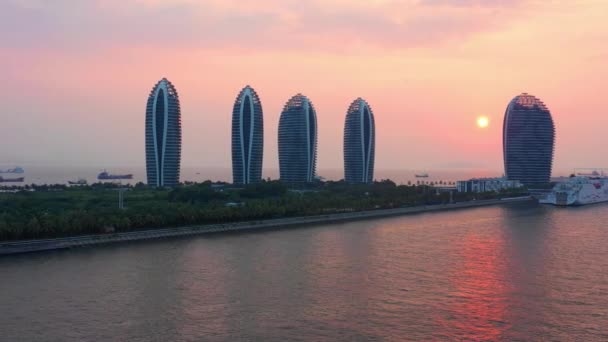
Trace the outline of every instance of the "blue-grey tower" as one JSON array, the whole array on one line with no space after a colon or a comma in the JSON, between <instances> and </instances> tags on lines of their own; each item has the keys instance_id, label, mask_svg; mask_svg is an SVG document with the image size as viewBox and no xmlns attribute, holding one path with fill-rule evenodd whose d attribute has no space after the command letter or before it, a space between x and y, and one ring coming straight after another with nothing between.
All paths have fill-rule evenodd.
<instances>
[{"instance_id":1,"label":"blue-grey tower","mask_svg":"<svg viewBox=\"0 0 608 342\"><path fill-rule=\"evenodd\" d=\"M307 97L301 94L297 94L290 99L285 105L281 114L279 123L278 140L280 175L280 179L285 182L290 183L304 183L311 182L315 179L316 165L317 143L317 127L316 112L312 103Z\"/></svg>"},{"instance_id":2,"label":"blue-grey tower","mask_svg":"<svg viewBox=\"0 0 608 342\"><path fill-rule=\"evenodd\" d=\"M234 104L232 116L232 151L233 183L238 184L248 184L261 181L262 175L263 149L263 114L261 102L255 90L251 86L247 86L241 90L236 99Z\"/></svg>"},{"instance_id":3,"label":"blue-grey tower","mask_svg":"<svg viewBox=\"0 0 608 342\"><path fill-rule=\"evenodd\" d=\"M146 110L146 125L145 130L147 179L148 185L156 187L173 187L179 185L180 175L181 149L181 118L179 96L173 84L163 77L153 88L148 98Z\"/></svg>"},{"instance_id":4,"label":"blue-grey tower","mask_svg":"<svg viewBox=\"0 0 608 342\"><path fill-rule=\"evenodd\" d=\"M345 181L349 183L369 183L373 181L375 153L375 124L373 112L371 108L366 101L361 98L357 98L349 107L346 115L344 131L344 165Z\"/></svg>"},{"instance_id":5,"label":"blue-grey tower","mask_svg":"<svg viewBox=\"0 0 608 342\"><path fill-rule=\"evenodd\" d=\"M509 104L505 112L503 128L503 150L505 170L505 176L511 180L518 180L527 185L541 184L550 182L554 152L555 134L554 123L550 111L542 101L531 95L524 93L515 97Z\"/></svg>"}]
</instances>

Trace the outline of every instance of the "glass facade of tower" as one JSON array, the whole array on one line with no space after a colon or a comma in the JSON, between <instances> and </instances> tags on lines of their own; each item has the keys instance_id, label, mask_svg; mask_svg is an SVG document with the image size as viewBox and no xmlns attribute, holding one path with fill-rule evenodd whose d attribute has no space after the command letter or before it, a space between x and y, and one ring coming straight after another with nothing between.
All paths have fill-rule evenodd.
<instances>
[{"instance_id":1,"label":"glass facade of tower","mask_svg":"<svg viewBox=\"0 0 608 342\"><path fill-rule=\"evenodd\" d=\"M358 98L349 107L346 115L344 133L344 165L345 181L349 183L369 183L373 181L375 153L375 125L374 116L371 108L365 100Z\"/></svg>"},{"instance_id":2,"label":"glass facade of tower","mask_svg":"<svg viewBox=\"0 0 608 342\"><path fill-rule=\"evenodd\" d=\"M505 170L505 176L510 180L518 180L525 185L541 184L550 182L554 152L555 132L554 123L550 112L543 102L531 95L524 93L512 99L506 110L503 127L503 150Z\"/></svg>"},{"instance_id":3,"label":"glass facade of tower","mask_svg":"<svg viewBox=\"0 0 608 342\"><path fill-rule=\"evenodd\" d=\"M278 140L279 157L280 177L281 181L289 183L304 183L311 182L315 179L316 165L317 143L317 127L316 112L312 104L308 98L301 94L297 94L290 99L285 105L281 114L279 123Z\"/></svg>"},{"instance_id":4,"label":"glass facade of tower","mask_svg":"<svg viewBox=\"0 0 608 342\"><path fill-rule=\"evenodd\" d=\"M174 85L163 77L153 88L147 101L145 127L146 167L148 185L156 187L173 187L179 185L181 154L181 118L179 97Z\"/></svg>"},{"instance_id":5,"label":"glass facade of tower","mask_svg":"<svg viewBox=\"0 0 608 342\"><path fill-rule=\"evenodd\" d=\"M261 181L262 175L263 147L263 114L261 102L255 90L249 86L245 86L238 95L233 108L232 119L232 152L233 182L236 184L247 184Z\"/></svg>"}]
</instances>

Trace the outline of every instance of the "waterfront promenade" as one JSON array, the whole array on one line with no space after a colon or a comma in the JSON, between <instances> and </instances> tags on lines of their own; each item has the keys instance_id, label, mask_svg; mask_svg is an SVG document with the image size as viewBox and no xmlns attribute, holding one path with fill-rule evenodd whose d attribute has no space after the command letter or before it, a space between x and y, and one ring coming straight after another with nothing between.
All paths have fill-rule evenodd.
<instances>
[{"instance_id":1,"label":"waterfront promenade","mask_svg":"<svg viewBox=\"0 0 608 342\"><path fill-rule=\"evenodd\" d=\"M517 202L533 201L532 197L524 196L525 197L471 201L448 204L443 204L363 211L301 217L297 217L219 224L143 230L130 232L89 235L62 238L20 241L0 243L0 256L7 255L65 249L123 242L174 237L230 232L236 232L269 229L281 229L296 226L333 223L420 213L441 211L486 206Z\"/></svg>"}]
</instances>

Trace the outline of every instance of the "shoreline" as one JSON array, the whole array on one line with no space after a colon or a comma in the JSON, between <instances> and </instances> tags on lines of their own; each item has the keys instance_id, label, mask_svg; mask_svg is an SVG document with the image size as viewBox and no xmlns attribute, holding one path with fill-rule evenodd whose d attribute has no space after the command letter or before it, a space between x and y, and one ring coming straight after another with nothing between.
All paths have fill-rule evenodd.
<instances>
[{"instance_id":1,"label":"shoreline","mask_svg":"<svg viewBox=\"0 0 608 342\"><path fill-rule=\"evenodd\" d=\"M90 235L71 237L5 242L0 242L0 256L49 251L100 245L124 242L197 235L212 234L228 232L238 232L286 228L307 225L327 224L388 217L433 212L438 212L461 209L531 201L534 199L530 196L522 197L471 201L448 204L443 204L363 211L311 216L305 216L230 223L183 227L150 229L127 232Z\"/></svg>"}]
</instances>

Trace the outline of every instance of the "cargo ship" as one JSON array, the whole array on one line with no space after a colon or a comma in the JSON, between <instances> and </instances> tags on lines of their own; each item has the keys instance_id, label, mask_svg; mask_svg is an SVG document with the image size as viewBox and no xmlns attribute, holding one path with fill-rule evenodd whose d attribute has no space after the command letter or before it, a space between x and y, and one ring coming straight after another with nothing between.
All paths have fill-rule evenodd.
<instances>
[{"instance_id":1,"label":"cargo ship","mask_svg":"<svg viewBox=\"0 0 608 342\"><path fill-rule=\"evenodd\" d=\"M418 178L427 178L429 177L428 173L423 173L421 174L415 174L415 177Z\"/></svg>"},{"instance_id":2,"label":"cargo ship","mask_svg":"<svg viewBox=\"0 0 608 342\"><path fill-rule=\"evenodd\" d=\"M556 184L550 193L544 198L539 200L540 203L547 204L552 204L558 206L577 206L604 202L608 202L608 177L601 173L594 172L588 175L573 175L566 181Z\"/></svg>"},{"instance_id":3,"label":"cargo ship","mask_svg":"<svg viewBox=\"0 0 608 342\"><path fill-rule=\"evenodd\" d=\"M0 173L11 173L18 174L22 174L26 171L21 167L15 167L15 168L3 170L0 170Z\"/></svg>"},{"instance_id":4,"label":"cargo ship","mask_svg":"<svg viewBox=\"0 0 608 342\"><path fill-rule=\"evenodd\" d=\"M130 174L114 175L109 173L105 170L104 171L98 174L97 179L100 180L113 180L132 179L134 175Z\"/></svg>"},{"instance_id":5,"label":"cargo ship","mask_svg":"<svg viewBox=\"0 0 608 342\"><path fill-rule=\"evenodd\" d=\"M24 182L24 177L14 178L5 178L1 176L0 177L0 183L9 182Z\"/></svg>"},{"instance_id":6,"label":"cargo ship","mask_svg":"<svg viewBox=\"0 0 608 342\"><path fill-rule=\"evenodd\" d=\"M86 179L81 178L76 181L68 181L68 184L71 185L86 185L88 184Z\"/></svg>"}]
</instances>

